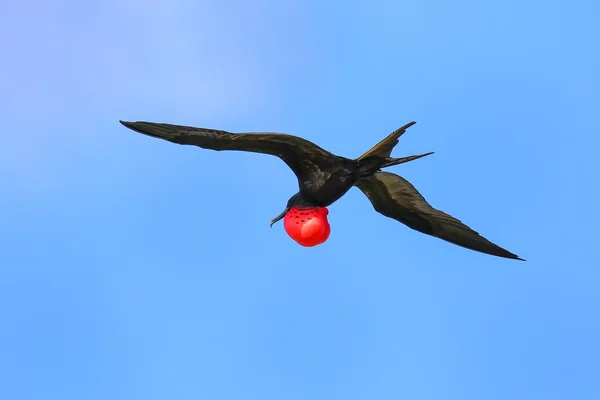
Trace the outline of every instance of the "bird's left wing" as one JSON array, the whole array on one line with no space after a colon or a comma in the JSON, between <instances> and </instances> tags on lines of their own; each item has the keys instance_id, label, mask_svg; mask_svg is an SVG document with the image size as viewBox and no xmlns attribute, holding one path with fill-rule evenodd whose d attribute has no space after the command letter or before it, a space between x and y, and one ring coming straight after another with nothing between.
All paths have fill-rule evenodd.
<instances>
[{"instance_id":1,"label":"bird's left wing","mask_svg":"<svg viewBox=\"0 0 600 400\"><path fill-rule=\"evenodd\" d=\"M410 182L395 174L381 171L360 180L355 185L368 197L376 211L390 218L395 219L413 229L463 247L480 252L500 257L523 260L516 255L502 248L486 239L459 220L443 212L432 207Z\"/></svg>"},{"instance_id":2,"label":"bird's left wing","mask_svg":"<svg viewBox=\"0 0 600 400\"><path fill-rule=\"evenodd\" d=\"M119 121L125 126L133 130L146 135L166 140L177 144L198 146L202 148L219 151L226 150L233 150L268 154L276 156L283 160L292 170L301 182L308 180L315 175L335 167L339 162L340 157L336 156L307 140L293 135L278 133L260 132L232 133L227 131L161 123L145 122L133 122Z\"/></svg>"}]
</instances>

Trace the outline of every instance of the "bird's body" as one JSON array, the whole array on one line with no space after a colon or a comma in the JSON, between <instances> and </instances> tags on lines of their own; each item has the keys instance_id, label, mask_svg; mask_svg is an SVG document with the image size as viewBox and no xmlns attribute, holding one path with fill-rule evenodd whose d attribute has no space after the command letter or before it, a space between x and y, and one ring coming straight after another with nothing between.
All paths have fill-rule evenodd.
<instances>
[{"instance_id":1,"label":"bird's body","mask_svg":"<svg viewBox=\"0 0 600 400\"><path fill-rule=\"evenodd\" d=\"M310 161L305 161L305 166L314 171L309 178L299 182L299 191L297 194L300 198L299 200L303 201L310 205L326 207L334 203L346 193L354 184L358 179L359 171L359 167L356 161L333 155L330 165L319 165L311 164Z\"/></svg>"},{"instance_id":2,"label":"bird's body","mask_svg":"<svg viewBox=\"0 0 600 400\"><path fill-rule=\"evenodd\" d=\"M458 220L430 206L415 188L404 178L380 169L414 160L432 154L428 153L400 158L391 158L391 152L400 137L414 122L409 123L395 131L356 160L332 154L304 138L281 133L231 133L226 131L161 123L120 121L123 125L135 131L154 137L185 145L194 145L202 148L219 151L226 150L253 152L274 155L280 158L292 169L298 180L299 191L290 198L285 210L272 221L271 225L286 216L285 229L298 243L310 246L324 242L329 236L329 226L326 219L327 212L317 211L336 202L354 186L358 187L369 199L377 212L397 220L414 229L469 249L505 258L520 259L519 257L487 240ZM307 232L319 232L316 239L307 239ZM321 229L317 223L328 225ZM313 210L301 212L297 210Z\"/></svg>"}]
</instances>

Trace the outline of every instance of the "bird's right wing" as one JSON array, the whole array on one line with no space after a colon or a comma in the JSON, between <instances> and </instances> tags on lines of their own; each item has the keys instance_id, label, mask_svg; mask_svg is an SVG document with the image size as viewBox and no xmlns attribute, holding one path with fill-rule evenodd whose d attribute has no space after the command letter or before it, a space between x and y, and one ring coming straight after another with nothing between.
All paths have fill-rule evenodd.
<instances>
[{"instance_id":1,"label":"bird's right wing","mask_svg":"<svg viewBox=\"0 0 600 400\"><path fill-rule=\"evenodd\" d=\"M280 133L255 132L241 133L231 133L226 131L163 123L143 122L131 122L119 121L125 126L133 130L146 135L166 140L177 144L198 146L202 148L219 151L224 150L233 150L268 154L276 156L283 160L292 170L301 182L319 177L326 176L340 164L340 157L336 156L307 140L296 136Z\"/></svg>"},{"instance_id":2,"label":"bird's right wing","mask_svg":"<svg viewBox=\"0 0 600 400\"><path fill-rule=\"evenodd\" d=\"M387 172L378 172L370 176L359 180L355 185L368 197L376 211L390 218L395 219L411 228L426 234L434 236L454 244L476 251L496 256L522 260L516 255L500 247L486 239L459 220L443 212L432 207L418 191L405 179L395 174Z\"/></svg>"}]
</instances>

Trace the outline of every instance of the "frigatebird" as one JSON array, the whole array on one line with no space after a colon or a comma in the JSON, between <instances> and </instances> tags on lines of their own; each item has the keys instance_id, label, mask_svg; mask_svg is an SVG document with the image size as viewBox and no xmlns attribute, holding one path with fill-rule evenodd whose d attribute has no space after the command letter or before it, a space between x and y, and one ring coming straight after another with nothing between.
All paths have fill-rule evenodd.
<instances>
[{"instance_id":1,"label":"frigatebird","mask_svg":"<svg viewBox=\"0 0 600 400\"><path fill-rule=\"evenodd\" d=\"M192 145L216 151L229 150L252 152L274 155L283 160L297 177L299 191L290 198L284 211L270 222L270 226L283 218L286 232L301 245L312 246L323 243L329 237L330 229L327 219L328 212L327 207L338 200L354 186L358 187L368 198L377 212L402 223L415 230L472 250L500 257L523 260L518 256L484 238L459 220L431 206L412 184L400 176L381 169L415 160L430 155L434 152L398 158L391 157L391 152L407 129L417 123L413 121L396 130L368 151L356 159L347 158L333 154L303 138L283 133L261 132L232 133L227 131L164 123L119 121L126 127L143 134L183 145Z\"/></svg>"}]
</instances>

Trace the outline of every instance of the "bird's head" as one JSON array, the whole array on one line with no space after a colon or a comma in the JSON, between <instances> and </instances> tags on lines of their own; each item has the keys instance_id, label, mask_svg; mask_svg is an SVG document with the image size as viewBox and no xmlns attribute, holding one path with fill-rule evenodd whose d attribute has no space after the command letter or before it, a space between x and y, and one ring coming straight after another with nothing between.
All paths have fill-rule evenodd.
<instances>
[{"instance_id":1,"label":"bird's head","mask_svg":"<svg viewBox=\"0 0 600 400\"><path fill-rule=\"evenodd\" d=\"M306 247L312 247L324 243L328 238L330 234L330 226L327 219L328 211L327 207L320 207L308 204L302 200L298 193L289 200L285 210L281 214L271 221L270 226L279 220L284 219L284 228L289 236L299 244Z\"/></svg>"}]
</instances>

